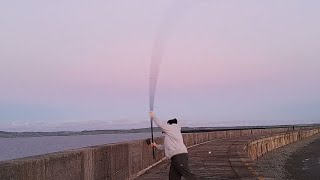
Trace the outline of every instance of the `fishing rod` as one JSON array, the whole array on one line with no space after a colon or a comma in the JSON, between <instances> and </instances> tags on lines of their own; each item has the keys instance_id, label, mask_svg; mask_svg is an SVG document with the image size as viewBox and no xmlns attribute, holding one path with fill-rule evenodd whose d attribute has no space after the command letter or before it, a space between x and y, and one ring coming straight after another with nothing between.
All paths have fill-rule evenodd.
<instances>
[{"instance_id":1,"label":"fishing rod","mask_svg":"<svg viewBox=\"0 0 320 180\"><path fill-rule=\"evenodd\" d=\"M155 71L151 71L150 78L150 86L149 91L150 89L149 96L149 106L150 112L154 110L154 103L156 88L157 81L158 71L155 72L155 74L151 74ZM151 139L151 143L154 143L154 139L153 126L153 117L150 117ZM155 152L155 148L156 147L152 146L152 152L154 160L156 157ZM150 65L153 66L153 64ZM153 69L152 67L151 69Z\"/></svg>"},{"instance_id":2,"label":"fishing rod","mask_svg":"<svg viewBox=\"0 0 320 180\"><path fill-rule=\"evenodd\" d=\"M151 59L150 72L149 93L149 105L150 111L154 111L154 104L157 84L159 71L162 58L166 43L167 42L169 38L170 32L177 21L180 16L189 8L191 4L185 3L176 3L178 4L174 4L172 8L168 10L167 16L164 20L157 35L153 46ZM151 142L149 143L154 143L153 126L153 118L150 117L151 133ZM153 157L155 160L155 149L153 146Z\"/></svg>"}]
</instances>

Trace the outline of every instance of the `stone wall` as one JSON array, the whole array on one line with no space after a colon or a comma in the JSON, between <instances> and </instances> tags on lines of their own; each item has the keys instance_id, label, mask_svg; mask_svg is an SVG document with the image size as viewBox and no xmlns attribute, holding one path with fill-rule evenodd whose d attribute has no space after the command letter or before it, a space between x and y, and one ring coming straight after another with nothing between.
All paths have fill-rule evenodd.
<instances>
[{"instance_id":1,"label":"stone wall","mask_svg":"<svg viewBox=\"0 0 320 180\"><path fill-rule=\"evenodd\" d=\"M247 153L251 159L255 160L269 152L277 148L284 146L293 142L298 141L316 134L320 133L320 128L316 128L314 129L301 129L293 131L282 133L277 134L267 137L268 136L265 137L250 141L247 145Z\"/></svg>"},{"instance_id":2,"label":"stone wall","mask_svg":"<svg viewBox=\"0 0 320 180\"><path fill-rule=\"evenodd\" d=\"M163 159L164 153L160 151L156 150L156 160L152 156L152 148L146 144L144 140L135 141L90 147L31 157L8 161L0 162L0 179L3 180L86 180L95 180L108 179L113 180L132 179L149 167ZM293 130L290 128L272 128L268 129L255 129L233 130L225 130L210 132L183 134L184 142L188 147L216 139L243 136L249 136L253 134L269 133L288 132ZM285 135L281 136L273 143L268 143L267 139L263 141L252 141L250 145L251 149L249 153L253 156L258 156L271 149L277 147L285 141L289 141L305 137L312 134L303 132L296 134L292 134L292 138ZM163 143L163 138L156 138L154 142ZM266 147L261 149L258 147Z\"/></svg>"}]
</instances>

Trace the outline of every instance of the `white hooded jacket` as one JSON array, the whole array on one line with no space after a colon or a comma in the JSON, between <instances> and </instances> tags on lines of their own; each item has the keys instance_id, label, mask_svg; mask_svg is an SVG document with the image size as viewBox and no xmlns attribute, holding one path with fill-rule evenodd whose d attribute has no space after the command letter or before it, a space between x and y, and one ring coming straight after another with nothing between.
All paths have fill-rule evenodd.
<instances>
[{"instance_id":1,"label":"white hooded jacket","mask_svg":"<svg viewBox=\"0 0 320 180\"><path fill-rule=\"evenodd\" d=\"M181 127L177 124L168 124L161 121L155 116L153 117L154 121L163 131L165 135L164 140L164 144L162 145L157 145L157 148L165 151L165 156L170 159L175 155L184 153L188 153L187 149L183 141L183 138L181 132Z\"/></svg>"}]
</instances>

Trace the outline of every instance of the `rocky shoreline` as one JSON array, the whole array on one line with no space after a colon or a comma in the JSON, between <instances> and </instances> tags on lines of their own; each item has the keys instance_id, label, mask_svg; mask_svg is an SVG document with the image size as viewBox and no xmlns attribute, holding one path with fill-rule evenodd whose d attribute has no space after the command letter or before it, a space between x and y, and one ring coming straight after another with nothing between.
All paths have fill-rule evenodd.
<instances>
[{"instance_id":1,"label":"rocky shoreline","mask_svg":"<svg viewBox=\"0 0 320 180\"><path fill-rule=\"evenodd\" d=\"M303 169L299 166L302 166L302 162L298 162L297 157L303 155L305 151L304 149L310 146L309 150L309 154L319 151L318 146L310 145L315 142L320 143L320 134L313 136L308 138L302 141L296 142L280 148L274 150L258 160L256 163L259 169L261 176L279 180L296 179L302 179L301 174L294 173L296 168ZM316 171L312 173L317 173Z\"/></svg>"}]
</instances>

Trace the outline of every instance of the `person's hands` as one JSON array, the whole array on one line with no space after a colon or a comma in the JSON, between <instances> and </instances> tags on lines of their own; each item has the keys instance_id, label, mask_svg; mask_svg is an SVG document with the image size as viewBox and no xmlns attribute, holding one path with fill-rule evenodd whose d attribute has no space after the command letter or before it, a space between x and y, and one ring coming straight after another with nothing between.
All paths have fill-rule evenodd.
<instances>
[{"instance_id":1,"label":"person's hands","mask_svg":"<svg viewBox=\"0 0 320 180\"><path fill-rule=\"evenodd\" d=\"M155 113L152 111L150 111L149 114L150 118L154 118L155 117Z\"/></svg>"},{"instance_id":2,"label":"person's hands","mask_svg":"<svg viewBox=\"0 0 320 180\"><path fill-rule=\"evenodd\" d=\"M154 141L153 143L151 143L152 148L153 147L157 147L157 145Z\"/></svg>"}]
</instances>

